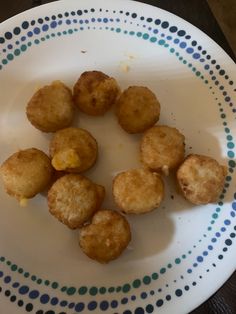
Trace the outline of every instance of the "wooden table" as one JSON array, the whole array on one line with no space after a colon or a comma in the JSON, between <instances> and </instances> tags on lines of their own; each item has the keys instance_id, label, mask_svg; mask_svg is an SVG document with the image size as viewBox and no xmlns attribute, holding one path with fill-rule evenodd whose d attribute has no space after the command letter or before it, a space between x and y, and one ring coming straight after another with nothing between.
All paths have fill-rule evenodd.
<instances>
[{"instance_id":1,"label":"wooden table","mask_svg":"<svg viewBox=\"0 0 236 314\"><path fill-rule=\"evenodd\" d=\"M199 28L207 34L225 50L231 58L235 61L236 59L233 53L209 7L206 0L142 0L142 2L156 6L169 11L183 18ZM236 313L236 271L227 282L222 287L219 291L203 304L192 312L190 314L232 314ZM0 2L0 22L1 22L10 17L25 10L41 4L47 3L52 1L38 0L5 0ZM0 313L3 313L0 304Z\"/></svg>"}]
</instances>

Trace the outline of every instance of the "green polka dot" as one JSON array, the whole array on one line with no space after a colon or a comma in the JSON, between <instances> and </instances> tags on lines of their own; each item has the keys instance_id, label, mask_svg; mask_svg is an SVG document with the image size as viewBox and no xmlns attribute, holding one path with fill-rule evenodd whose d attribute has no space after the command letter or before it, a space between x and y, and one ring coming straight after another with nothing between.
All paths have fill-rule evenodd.
<instances>
[{"instance_id":1,"label":"green polka dot","mask_svg":"<svg viewBox=\"0 0 236 314\"><path fill-rule=\"evenodd\" d=\"M228 182L232 180L232 177L230 176L226 176L226 181L228 181Z\"/></svg>"},{"instance_id":2,"label":"green polka dot","mask_svg":"<svg viewBox=\"0 0 236 314\"><path fill-rule=\"evenodd\" d=\"M28 47L31 47L32 43L30 41L28 44Z\"/></svg>"},{"instance_id":3,"label":"green polka dot","mask_svg":"<svg viewBox=\"0 0 236 314\"><path fill-rule=\"evenodd\" d=\"M218 214L214 213L212 216L213 219L217 219L218 218Z\"/></svg>"},{"instance_id":4,"label":"green polka dot","mask_svg":"<svg viewBox=\"0 0 236 314\"><path fill-rule=\"evenodd\" d=\"M9 62L8 61L7 59L3 59L2 62L3 65L5 65Z\"/></svg>"},{"instance_id":5,"label":"green polka dot","mask_svg":"<svg viewBox=\"0 0 236 314\"><path fill-rule=\"evenodd\" d=\"M192 251L190 250L189 249L188 254L192 254Z\"/></svg>"},{"instance_id":6,"label":"green polka dot","mask_svg":"<svg viewBox=\"0 0 236 314\"><path fill-rule=\"evenodd\" d=\"M179 52L177 52L174 54L178 57L179 56Z\"/></svg>"},{"instance_id":7,"label":"green polka dot","mask_svg":"<svg viewBox=\"0 0 236 314\"><path fill-rule=\"evenodd\" d=\"M181 57L180 55L179 60L182 61L183 59L182 55Z\"/></svg>"},{"instance_id":8,"label":"green polka dot","mask_svg":"<svg viewBox=\"0 0 236 314\"><path fill-rule=\"evenodd\" d=\"M21 48L22 53L23 52L27 50L27 46L26 45L22 45Z\"/></svg>"},{"instance_id":9,"label":"green polka dot","mask_svg":"<svg viewBox=\"0 0 236 314\"><path fill-rule=\"evenodd\" d=\"M225 114L221 114L221 118L223 119L227 116Z\"/></svg>"},{"instance_id":10,"label":"green polka dot","mask_svg":"<svg viewBox=\"0 0 236 314\"><path fill-rule=\"evenodd\" d=\"M42 283L42 279L38 278L40 279L37 279L36 283L37 281L37 284L41 285L40 284Z\"/></svg>"},{"instance_id":11,"label":"green polka dot","mask_svg":"<svg viewBox=\"0 0 236 314\"><path fill-rule=\"evenodd\" d=\"M234 158L235 155L233 151L228 151L227 155L228 155L229 158Z\"/></svg>"},{"instance_id":12,"label":"green polka dot","mask_svg":"<svg viewBox=\"0 0 236 314\"><path fill-rule=\"evenodd\" d=\"M71 287L67 289L67 294L69 295L71 295L75 294L76 290L76 288L75 287Z\"/></svg>"},{"instance_id":13,"label":"green polka dot","mask_svg":"<svg viewBox=\"0 0 236 314\"><path fill-rule=\"evenodd\" d=\"M157 38L155 37L151 37L150 40L152 43L156 42L157 40Z\"/></svg>"},{"instance_id":14,"label":"green polka dot","mask_svg":"<svg viewBox=\"0 0 236 314\"><path fill-rule=\"evenodd\" d=\"M115 291L115 288L113 287L109 287L108 290L109 293L111 293Z\"/></svg>"},{"instance_id":15,"label":"green polka dot","mask_svg":"<svg viewBox=\"0 0 236 314\"><path fill-rule=\"evenodd\" d=\"M7 57L8 60L11 61L14 59L14 55L12 54L8 54Z\"/></svg>"},{"instance_id":16,"label":"green polka dot","mask_svg":"<svg viewBox=\"0 0 236 314\"><path fill-rule=\"evenodd\" d=\"M98 293L98 289L95 287L91 287L89 291L89 294L93 296L94 296Z\"/></svg>"},{"instance_id":17,"label":"green polka dot","mask_svg":"<svg viewBox=\"0 0 236 314\"><path fill-rule=\"evenodd\" d=\"M2 256L0 259L1 262L4 262L5 261L5 257Z\"/></svg>"},{"instance_id":18,"label":"green polka dot","mask_svg":"<svg viewBox=\"0 0 236 314\"><path fill-rule=\"evenodd\" d=\"M236 165L235 161L234 160L230 160L228 163L230 167L234 168Z\"/></svg>"},{"instance_id":19,"label":"green polka dot","mask_svg":"<svg viewBox=\"0 0 236 314\"><path fill-rule=\"evenodd\" d=\"M166 272L166 267L165 269L164 267L160 269L160 273L163 274Z\"/></svg>"},{"instance_id":20,"label":"green polka dot","mask_svg":"<svg viewBox=\"0 0 236 314\"><path fill-rule=\"evenodd\" d=\"M150 284L151 280L152 279L148 276L145 276L143 279L143 283L147 285Z\"/></svg>"},{"instance_id":21,"label":"green polka dot","mask_svg":"<svg viewBox=\"0 0 236 314\"><path fill-rule=\"evenodd\" d=\"M9 267L11 265L11 261L7 260L9 261L6 262Z\"/></svg>"},{"instance_id":22,"label":"green polka dot","mask_svg":"<svg viewBox=\"0 0 236 314\"><path fill-rule=\"evenodd\" d=\"M50 282L49 280L45 280L44 284L47 286L49 286Z\"/></svg>"},{"instance_id":23,"label":"green polka dot","mask_svg":"<svg viewBox=\"0 0 236 314\"><path fill-rule=\"evenodd\" d=\"M116 292L119 292L123 289L121 288L123 287L119 286L117 287L116 288Z\"/></svg>"},{"instance_id":24,"label":"green polka dot","mask_svg":"<svg viewBox=\"0 0 236 314\"><path fill-rule=\"evenodd\" d=\"M60 36L62 35L61 32L58 32L57 35Z\"/></svg>"},{"instance_id":25,"label":"green polka dot","mask_svg":"<svg viewBox=\"0 0 236 314\"><path fill-rule=\"evenodd\" d=\"M86 286L83 286L79 288L78 293L81 295L85 295L87 293L88 289Z\"/></svg>"},{"instance_id":26,"label":"green polka dot","mask_svg":"<svg viewBox=\"0 0 236 314\"><path fill-rule=\"evenodd\" d=\"M190 67L191 69L192 65L191 62L190 64L189 62L188 67Z\"/></svg>"},{"instance_id":27,"label":"green polka dot","mask_svg":"<svg viewBox=\"0 0 236 314\"><path fill-rule=\"evenodd\" d=\"M134 31L130 31L129 33L132 37L135 33Z\"/></svg>"},{"instance_id":28,"label":"green polka dot","mask_svg":"<svg viewBox=\"0 0 236 314\"><path fill-rule=\"evenodd\" d=\"M149 36L146 32L144 35L143 33L143 39L146 40L150 37Z\"/></svg>"},{"instance_id":29,"label":"green polka dot","mask_svg":"<svg viewBox=\"0 0 236 314\"><path fill-rule=\"evenodd\" d=\"M233 142L229 142L228 141L227 146L229 149L233 149L235 145L234 144Z\"/></svg>"},{"instance_id":30,"label":"green polka dot","mask_svg":"<svg viewBox=\"0 0 236 314\"><path fill-rule=\"evenodd\" d=\"M69 34L72 34L73 32L72 28L71 30L70 28L68 31Z\"/></svg>"},{"instance_id":31,"label":"green polka dot","mask_svg":"<svg viewBox=\"0 0 236 314\"><path fill-rule=\"evenodd\" d=\"M137 37L141 37L142 35L142 33L141 32L137 32Z\"/></svg>"},{"instance_id":32,"label":"green polka dot","mask_svg":"<svg viewBox=\"0 0 236 314\"><path fill-rule=\"evenodd\" d=\"M57 282L53 282L51 285L51 286L53 289L57 289L59 285Z\"/></svg>"},{"instance_id":33,"label":"green polka dot","mask_svg":"<svg viewBox=\"0 0 236 314\"><path fill-rule=\"evenodd\" d=\"M18 271L20 274L23 273L23 269L21 268L19 268Z\"/></svg>"},{"instance_id":34,"label":"green polka dot","mask_svg":"<svg viewBox=\"0 0 236 314\"><path fill-rule=\"evenodd\" d=\"M187 61L185 60L183 60L183 64L187 64Z\"/></svg>"},{"instance_id":35,"label":"green polka dot","mask_svg":"<svg viewBox=\"0 0 236 314\"><path fill-rule=\"evenodd\" d=\"M46 39L49 39L50 37L51 36L47 34L46 37ZM64 35L64 32L63 33Z\"/></svg>"},{"instance_id":36,"label":"green polka dot","mask_svg":"<svg viewBox=\"0 0 236 314\"><path fill-rule=\"evenodd\" d=\"M44 42L45 40L44 36L43 38L42 36L41 41Z\"/></svg>"},{"instance_id":37,"label":"green polka dot","mask_svg":"<svg viewBox=\"0 0 236 314\"><path fill-rule=\"evenodd\" d=\"M183 253L182 258L185 259L186 257L185 253L184 255Z\"/></svg>"},{"instance_id":38,"label":"green polka dot","mask_svg":"<svg viewBox=\"0 0 236 314\"><path fill-rule=\"evenodd\" d=\"M176 258L175 261L176 264L180 264L181 263L181 259L180 258Z\"/></svg>"},{"instance_id":39,"label":"green polka dot","mask_svg":"<svg viewBox=\"0 0 236 314\"><path fill-rule=\"evenodd\" d=\"M31 276L32 281L36 281L37 277L34 275Z\"/></svg>"},{"instance_id":40,"label":"green polka dot","mask_svg":"<svg viewBox=\"0 0 236 314\"><path fill-rule=\"evenodd\" d=\"M196 76L200 76L201 74L198 70L196 73Z\"/></svg>"},{"instance_id":41,"label":"green polka dot","mask_svg":"<svg viewBox=\"0 0 236 314\"><path fill-rule=\"evenodd\" d=\"M25 272L24 275L25 278L28 278L30 276L29 272Z\"/></svg>"},{"instance_id":42,"label":"green polka dot","mask_svg":"<svg viewBox=\"0 0 236 314\"><path fill-rule=\"evenodd\" d=\"M209 223L214 224L216 222L213 220Z\"/></svg>"},{"instance_id":43,"label":"green polka dot","mask_svg":"<svg viewBox=\"0 0 236 314\"><path fill-rule=\"evenodd\" d=\"M121 29L120 28L116 28L116 32L119 33L121 32Z\"/></svg>"},{"instance_id":44,"label":"green polka dot","mask_svg":"<svg viewBox=\"0 0 236 314\"><path fill-rule=\"evenodd\" d=\"M170 262L167 266L169 269L172 268L172 264Z\"/></svg>"},{"instance_id":45,"label":"green polka dot","mask_svg":"<svg viewBox=\"0 0 236 314\"><path fill-rule=\"evenodd\" d=\"M21 52L20 51L19 49L15 49L14 54L16 55L14 56L19 56Z\"/></svg>"},{"instance_id":46,"label":"green polka dot","mask_svg":"<svg viewBox=\"0 0 236 314\"><path fill-rule=\"evenodd\" d=\"M66 35L67 33L67 31L63 31L63 35Z\"/></svg>"},{"instance_id":47,"label":"green polka dot","mask_svg":"<svg viewBox=\"0 0 236 314\"><path fill-rule=\"evenodd\" d=\"M172 47L170 50L171 53L174 53L175 51L174 47L173 49Z\"/></svg>"},{"instance_id":48,"label":"green polka dot","mask_svg":"<svg viewBox=\"0 0 236 314\"><path fill-rule=\"evenodd\" d=\"M228 141L230 141L234 138L230 135L226 135L228 136L226 137Z\"/></svg>"},{"instance_id":49,"label":"green polka dot","mask_svg":"<svg viewBox=\"0 0 236 314\"><path fill-rule=\"evenodd\" d=\"M122 291L125 293L129 292L131 288L130 284L125 284L124 286L123 284Z\"/></svg>"},{"instance_id":50,"label":"green polka dot","mask_svg":"<svg viewBox=\"0 0 236 314\"><path fill-rule=\"evenodd\" d=\"M142 282L138 279L137 279L133 281L132 285L135 289L136 288L140 287L141 283Z\"/></svg>"},{"instance_id":51,"label":"green polka dot","mask_svg":"<svg viewBox=\"0 0 236 314\"><path fill-rule=\"evenodd\" d=\"M67 289L66 285L65 287L64 285L61 289L61 292L65 292Z\"/></svg>"},{"instance_id":52,"label":"green polka dot","mask_svg":"<svg viewBox=\"0 0 236 314\"><path fill-rule=\"evenodd\" d=\"M206 85L207 84L210 82L207 80L204 81Z\"/></svg>"},{"instance_id":53,"label":"green polka dot","mask_svg":"<svg viewBox=\"0 0 236 314\"><path fill-rule=\"evenodd\" d=\"M106 292L106 288L105 287L101 287L99 290L100 295L101 294L105 294Z\"/></svg>"},{"instance_id":54,"label":"green polka dot","mask_svg":"<svg viewBox=\"0 0 236 314\"><path fill-rule=\"evenodd\" d=\"M152 279L155 280L157 280L159 276L158 275L157 273L153 273L152 275Z\"/></svg>"},{"instance_id":55,"label":"green polka dot","mask_svg":"<svg viewBox=\"0 0 236 314\"><path fill-rule=\"evenodd\" d=\"M208 231L211 231L212 229L212 227L210 225L208 228Z\"/></svg>"},{"instance_id":56,"label":"green polka dot","mask_svg":"<svg viewBox=\"0 0 236 314\"><path fill-rule=\"evenodd\" d=\"M192 71L195 72L196 70L195 66L194 68L193 66Z\"/></svg>"},{"instance_id":57,"label":"green polka dot","mask_svg":"<svg viewBox=\"0 0 236 314\"><path fill-rule=\"evenodd\" d=\"M158 41L159 46L160 45L164 45L165 44L165 40L162 39Z\"/></svg>"},{"instance_id":58,"label":"green polka dot","mask_svg":"<svg viewBox=\"0 0 236 314\"><path fill-rule=\"evenodd\" d=\"M16 266L18 265L13 264L11 267L12 272L13 271L16 271L18 267Z\"/></svg>"}]
</instances>

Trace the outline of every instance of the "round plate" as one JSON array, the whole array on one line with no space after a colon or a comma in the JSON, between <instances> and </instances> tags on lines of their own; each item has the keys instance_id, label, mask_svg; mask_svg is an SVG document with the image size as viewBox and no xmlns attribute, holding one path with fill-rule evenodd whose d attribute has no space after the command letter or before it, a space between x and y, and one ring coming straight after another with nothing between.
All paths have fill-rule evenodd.
<instances>
[{"instance_id":1,"label":"round plate","mask_svg":"<svg viewBox=\"0 0 236 314\"><path fill-rule=\"evenodd\" d=\"M218 203L205 206L193 206L177 193L174 176L165 179L165 199L160 208L146 215L128 217L132 230L132 242L120 258L106 265L102 265L86 257L81 251L78 244L78 231L71 231L49 214L45 195L40 195L29 201L27 208L20 208L16 200L8 196L1 185L0 257L1 307L5 314L26 312L43 313L103 313L187 313L204 301L219 288L235 269L236 199L235 153L236 115L236 70L233 62L219 46L199 30L176 16L154 7L130 1L83 0L77 1L68 0L56 2L27 11L1 24L0 29L0 77L1 113L0 118L1 162L14 152L27 147L36 147L48 153L48 144L52 135L44 134L33 128L26 118L25 109L27 102L38 87L59 79L72 87L82 72L86 70L100 70L116 78L123 89L131 85L145 85L155 92L161 104L161 118L159 123L177 127L186 137L186 154L197 153L211 156L228 167L228 174ZM104 204L105 208L115 209L111 194L112 179L117 172L139 166L139 147L140 135L129 135L120 128L112 110L103 117L91 117L76 113L75 125L88 129L98 140L100 157L95 167L85 175L106 187L107 195Z\"/></svg>"}]
</instances>

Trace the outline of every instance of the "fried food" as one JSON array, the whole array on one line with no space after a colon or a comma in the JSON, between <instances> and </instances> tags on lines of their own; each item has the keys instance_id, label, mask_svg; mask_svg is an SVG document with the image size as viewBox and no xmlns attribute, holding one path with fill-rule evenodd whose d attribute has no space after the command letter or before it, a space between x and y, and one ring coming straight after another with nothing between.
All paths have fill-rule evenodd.
<instances>
[{"instance_id":1,"label":"fried food","mask_svg":"<svg viewBox=\"0 0 236 314\"><path fill-rule=\"evenodd\" d=\"M131 86L123 92L117 101L117 112L118 121L122 128L129 133L138 133L143 132L154 125L159 119L160 111L160 104L155 95L151 90L146 87L138 86Z\"/></svg>"},{"instance_id":2,"label":"fried food","mask_svg":"<svg viewBox=\"0 0 236 314\"><path fill-rule=\"evenodd\" d=\"M71 90L65 85L59 81L55 81L48 85L43 87L38 90L33 96L27 105L26 111L27 117L30 122L34 126L38 129L44 132L54 132L69 126L72 121L73 117L74 107L73 99Z\"/></svg>"},{"instance_id":3,"label":"fried food","mask_svg":"<svg viewBox=\"0 0 236 314\"><path fill-rule=\"evenodd\" d=\"M76 105L80 110L89 115L96 116L105 114L115 102L117 97L120 92L120 89L115 79L99 71L87 71L82 74L76 83L74 87L74 100Z\"/></svg>"},{"instance_id":4,"label":"fried food","mask_svg":"<svg viewBox=\"0 0 236 314\"><path fill-rule=\"evenodd\" d=\"M179 168L177 172L177 178L179 185L184 197L192 203L197 205L204 204L212 203L217 201L219 196L223 189L225 179L227 172L227 168L221 165L214 159L210 157L196 154L190 154L185 160Z\"/></svg>"},{"instance_id":5,"label":"fried food","mask_svg":"<svg viewBox=\"0 0 236 314\"><path fill-rule=\"evenodd\" d=\"M146 131L142 138L140 147L141 153L141 159L144 164L152 170L157 171L161 171L165 174L168 175L170 169L176 168L182 162L184 158L185 148L185 143L184 145L185 138L177 129L167 126L161 125L163 126L155 126Z\"/></svg>"},{"instance_id":6,"label":"fried food","mask_svg":"<svg viewBox=\"0 0 236 314\"><path fill-rule=\"evenodd\" d=\"M35 148L29 148L15 153L8 158L2 165L0 170L6 192L20 201L21 205L25 206L27 198L32 198L37 194L41 192L48 187L52 179L53 175L53 169L49 157L43 152Z\"/></svg>"},{"instance_id":7,"label":"fried food","mask_svg":"<svg viewBox=\"0 0 236 314\"><path fill-rule=\"evenodd\" d=\"M55 182L50 189L48 193L48 205L50 213L54 216L60 221L72 229L78 228L84 225L93 215L100 207L105 193L104 188L95 184L87 178L81 175L77 174L67 174L62 177Z\"/></svg>"},{"instance_id":8,"label":"fried food","mask_svg":"<svg viewBox=\"0 0 236 314\"><path fill-rule=\"evenodd\" d=\"M85 130L80 128L70 127L56 132L50 144L49 151L50 149L50 155L52 158L52 164L55 169L60 171L75 172L82 172L87 170L93 166L97 159L98 151L98 147L97 143L95 139L89 132Z\"/></svg>"},{"instance_id":9,"label":"fried food","mask_svg":"<svg viewBox=\"0 0 236 314\"><path fill-rule=\"evenodd\" d=\"M152 172L146 169L140 168L126 171L119 174L114 178L113 183L113 193L114 199L117 205L124 213L131 214L140 214L149 212L153 210L159 206L164 197L164 186L163 182L161 178L158 174Z\"/></svg>"},{"instance_id":10,"label":"fried food","mask_svg":"<svg viewBox=\"0 0 236 314\"><path fill-rule=\"evenodd\" d=\"M79 239L79 243L81 248L86 255L92 259L96 260L101 263L106 263L119 257L125 249L129 243L131 239L131 233L129 224L127 220L122 215L115 211L109 210L100 210L93 216L91 224L86 226L81 229Z\"/></svg>"}]
</instances>

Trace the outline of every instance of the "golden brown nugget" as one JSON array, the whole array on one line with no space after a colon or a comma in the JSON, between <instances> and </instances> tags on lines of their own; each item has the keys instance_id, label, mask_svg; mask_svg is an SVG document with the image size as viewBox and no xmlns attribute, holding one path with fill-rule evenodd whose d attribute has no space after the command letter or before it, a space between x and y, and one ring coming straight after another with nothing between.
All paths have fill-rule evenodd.
<instances>
[{"instance_id":1,"label":"golden brown nugget","mask_svg":"<svg viewBox=\"0 0 236 314\"><path fill-rule=\"evenodd\" d=\"M53 184L48 193L48 204L50 213L56 217L60 221L72 229L75 229L80 227L89 220L102 203L101 191L98 191L98 186L85 177L78 174L67 174L59 179Z\"/></svg>"},{"instance_id":2,"label":"golden brown nugget","mask_svg":"<svg viewBox=\"0 0 236 314\"><path fill-rule=\"evenodd\" d=\"M169 170L176 168L184 160L185 148L185 143L184 145L185 137L177 130L178 129L163 125L161 126L155 126L146 131L143 136L140 147L141 153L141 159L144 164L145 165L152 170L157 171L161 171L165 174L168 175Z\"/></svg>"},{"instance_id":3,"label":"golden brown nugget","mask_svg":"<svg viewBox=\"0 0 236 314\"><path fill-rule=\"evenodd\" d=\"M164 197L164 186L163 182L161 178L158 174L152 172L146 169L140 168L126 171L119 174L114 178L113 183L113 193L114 199L117 205L124 213L131 214L141 214L149 212L159 207L160 204Z\"/></svg>"},{"instance_id":4,"label":"golden brown nugget","mask_svg":"<svg viewBox=\"0 0 236 314\"><path fill-rule=\"evenodd\" d=\"M40 130L44 132L54 132L65 127L69 126L73 119L74 107L73 99L71 90L65 85L59 81L55 81L48 85L43 87L38 90L33 96L29 102L27 106L26 111L27 117L33 126Z\"/></svg>"},{"instance_id":5,"label":"golden brown nugget","mask_svg":"<svg viewBox=\"0 0 236 314\"><path fill-rule=\"evenodd\" d=\"M128 245L131 239L131 233L129 224L127 220L122 215L115 211L109 210L100 210L93 216L91 224L86 226L81 229L79 239L79 243L81 248L86 255L91 258L101 263L107 263L112 260L118 258Z\"/></svg>"},{"instance_id":6,"label":"golden brown nugget","mask_svg":"<svg viewBox=\"0 0 236 314\"><path fill-rule=\"evenodd\" d=\"M217 201L219 196L223 189L224 185L225 178L227 173L227 168L221 165L214 159L210 157L196 154L192 154L187 157L183 163L179 168L177 172L177 179L181 190L185 198L192 203L197 205L204 204L212 203Z\"/></svg>"},{"instance_id":7,"label":"golden brown nugget","mask_svg":"<svg viewBox=\"0 0 236 314\"><path fill-rule=\"evenodd\" d=\"M146 87L138 86L131 86L123 92L117 101L117 113L118 121L122 128L129 133L138 133L143 132L154 125L159 119L160 113L160 104L155 95L151 90Z\"/></svg>"},{"instance_id":8,"label":"golden brown nugget","mask_svg":"<svg viewBox=\"0 0 236 314\"><path fill-rule=\"evenodd\" d=\"M35 148L31 148L19 151L10 156L1 166L1 176L3 180L4 186L8 194L18 199L23 206L26 199L34 197L37 194L41 192L48 187L52 179L53 175L53 169L49 157L43 152Z\"/></svg>"},{"instance_id":9,"label":"golden brown nugget","mask_svg":"<svg viewBox=\"0 0 236 314\"><path fill-rule=\"evenodd\" d=\"M63 129L55 133L55 134L51 141L49 149L52 160L52 164L55 169L59 171L76 172L82 172L87 170L93 166L97 159L98 153L98 147L97 143L95 139L89 132L85 130L80 128L71 127L69 128Z\"/></svg>"},{"instance_id":10,"label":"golden brown nugget","mask_svg":"<svg viewBox=\"0 0 236 314\"><path fill-rule=\"evenodd\" d=\"M74 100L76 105L80 110L89 115L96 116L105 114L115 102L117 97L120 92L120 89L115 79L110 77L102 72L98 71L88 71L83 73L82 73L80 77L76 83L74 87Z\"/></svg>"}]
</instances>

